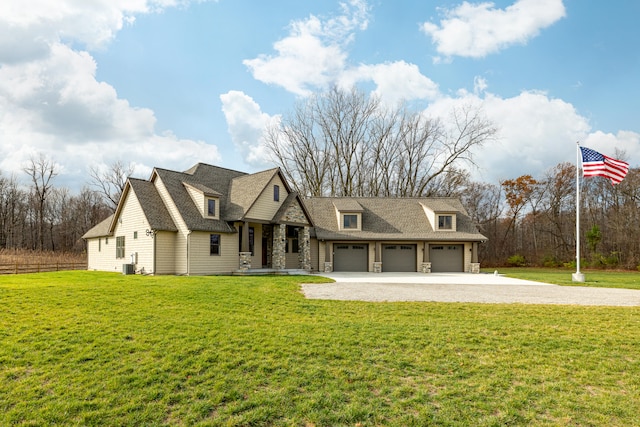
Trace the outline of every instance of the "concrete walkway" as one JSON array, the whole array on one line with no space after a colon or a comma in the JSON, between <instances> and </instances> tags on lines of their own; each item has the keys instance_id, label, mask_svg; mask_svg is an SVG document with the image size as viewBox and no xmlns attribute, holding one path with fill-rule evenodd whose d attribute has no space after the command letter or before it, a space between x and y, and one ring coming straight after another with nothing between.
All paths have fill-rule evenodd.
<instances>
[{"instance_id":1,"label":"concrete walkway","mask_svg":"<svg viewBox=\"0 0 640 427\"><path fill-rule=\"evenodd\" d=\"M508 278L500 275L459 273L434 273L430 274L412 273L323 273L319 275L333 279L336 283L318 284L302 284L302 293L310 299L374 301L421 301L444 302L493 303L550 304L596 306L640 306L640 290L570 286L561 286L538 282Z\"/></svg>"}]
</instances>

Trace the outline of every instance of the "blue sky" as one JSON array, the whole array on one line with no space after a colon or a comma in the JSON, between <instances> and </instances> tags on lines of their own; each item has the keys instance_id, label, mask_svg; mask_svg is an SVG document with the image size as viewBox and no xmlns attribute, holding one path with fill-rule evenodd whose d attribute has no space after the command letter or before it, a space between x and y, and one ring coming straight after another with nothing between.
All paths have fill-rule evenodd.
<instances>
[{"instance_id":1,"label":"blue sky","mask_svg":"<svg viewBox=\"0 0 640 427\"><path fill-rule=\"evenodd\" d=\"M56 0L10 0L0 5L0 169L3 175L25 175L20 171L30 157L44 153L59 166L58 183L76 189L88 181L88 167L103 167L118 160L136 165L136 176L147 177L154 166L182 170L199 161L251 172L272 166L262 145L262 129L288 112L304 97L335 84L347 87L357 84L391 104L405 98L434 118L446 118L454 108L469 104L478 105L499 129L499 138L475 153L474 178L493 184L528 173L541 178L546 170L563 161L575 162L575 141L611 156L621 152L633 167L640 166L640 28L635 21L640 14L640 1L587 2L583 0L454 1L316 0L229 0L207 1L171 0Z\"/></svg>"}]
</instances>

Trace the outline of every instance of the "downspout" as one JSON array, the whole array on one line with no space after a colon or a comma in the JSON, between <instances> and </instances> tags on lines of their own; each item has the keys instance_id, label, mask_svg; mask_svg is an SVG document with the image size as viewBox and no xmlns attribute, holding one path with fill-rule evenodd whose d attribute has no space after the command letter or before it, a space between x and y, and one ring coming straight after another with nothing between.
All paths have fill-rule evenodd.
<instances>
[{"instance_id":1,"label":"downspout","mask_svg":"<svg viewBox=\"0 0 640 427\"><path fill-rule=\"evenodd\" d=\"M190 274L190 236L192 232L193 231L189 230L187 236L187 247L186 249L187 253L187 257L186 262L187 260L187 266L186 273L188 277Z\"/></svg>"},{"instance_id":2,"label":"downspout","mask_svg":"<svg viewBox=\"0 0 640 427\"><path fill-rule=\"evenodd\" d=\"M156 237L156 232L155 230L151 230L152 234L153 244L153 248L152 267L152 272L155 276L156 274L156 260L157 252Z\"/></svg>"}]
</instances>

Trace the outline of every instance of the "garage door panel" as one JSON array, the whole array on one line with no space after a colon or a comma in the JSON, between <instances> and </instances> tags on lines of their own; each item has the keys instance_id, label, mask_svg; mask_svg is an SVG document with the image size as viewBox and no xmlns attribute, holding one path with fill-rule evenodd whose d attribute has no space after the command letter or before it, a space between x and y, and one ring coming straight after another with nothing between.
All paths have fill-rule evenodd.
<instances>
[{"instance_id":1,"label":"garage door panel","mask_svg":"<svg viewBox=\"0 0 640 427\"><path fill-rule=\"evenodd\" d=\"M382 272L416 272L416 252L417 248L416 245L406 244L386 244L382 246Z\"/></svg>"},{"instance_id":2,"label":"garage door panel","mask_svg":"<svg viewBox=\"0 0 640 427\"><path fill-rule=\"evenodd\" d=\"M445 244L441 245L430 245L429 252L432 272L464 272L464 255L463 251L464 245L448 245Z\"/></svg>"},{"instance_id":3,"label":"garage door panel","mask_svg":"<svg viewBox=\"0 0 640 427\"><path fill-rule=\"evenodd\" d=\"M334 254L333 271L349 271L364 272L368 271L368 244L334 244Z\"/></svg>"}]
</instances>

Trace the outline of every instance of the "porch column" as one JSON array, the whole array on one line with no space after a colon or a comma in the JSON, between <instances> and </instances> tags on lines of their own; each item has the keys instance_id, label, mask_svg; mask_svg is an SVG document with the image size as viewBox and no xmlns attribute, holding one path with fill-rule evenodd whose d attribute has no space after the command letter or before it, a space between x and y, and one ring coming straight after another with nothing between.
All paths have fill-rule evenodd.
<instances>
[{"instance_id":1,"label":"porch column","mask_svg":"<svg viewBox=\"0 0 640 427\"><path fill-rule=\"evenodd\" d=\"M248 222L244 222L242 228L241 252L248 252L250 251L249 238L249 224Z\"/></svg>"},{"instance_id":2,"label":"porch column","mask_svg":"<svg viewBox=\"0 0 640 427\"><path fill-rule=\"evenodd\" d=\"M423 273L431 273L431 266L429 250L429 246L430 246L428 242L424 242L423 247L423 260L421 264L421 269L419 270Z\"/></svg>"},{"instance_id":3,"label":"porch column","mask_svg":"<svg viewBox=\"0 0 640 427\"><path fill-rule=\"evenodd\" d=\"M478 242L473 242L472 245L471 252L471 257L470 272L473 273L480 273L480 264L478 261Z\"/></svg>"},{"instance_id":4,"label":"porch column","mask_svg":"<svg viewBox=\"0 0 640 427\"><path fill-rule=\"evenodd\" d=\"M326 240L325 245L325 253L324 272L327 273L333 272L332 251L333 247L333 243Z\"/></svg>"},{"instance_id":5,"label":"porch column","mask_svg":"<svg viewBox=\"0 0 640 427\"><path fill-rule=\"evenodd\" d=\"M373 272L376 273L381 273L382 271L381 250L381 242L375 242L375 251L373 267Z\"/></svg>"},{"instance_id":6,"label":"porch column","mask_svg":"<svg viewBox=\"0 0 640 427\"><path fill-rule=\"evenodd\" d=\"M273 234L272 257L272 269L285 269L286 265L286 224L278 224L274 225Z\"/></svg>"},{"instance_id":7,"label":"porch column","mask_svg":"<svg viewBox=\"0 0 640 427\"><path fill-rule=\"evenodd\" d=\"M241 249L239 253L239 272L246 272L251 269L252 257L249 246L249 222L244 222L242 226L241 233L242 231Z\"/></svg>"},{"instance_id":8,"label":"porch column","mask_svg":"<svg viewBox=\"0 0 640 427\"><path fill-rule=\"evenodd\" d=\"M305 226L299 231L298 236L300 248L299 249L299 254L300 268L307 271L311 271L311 256L310 235L309 226Z\"/></svg>"}]
</instances>

